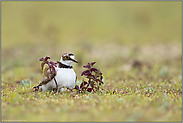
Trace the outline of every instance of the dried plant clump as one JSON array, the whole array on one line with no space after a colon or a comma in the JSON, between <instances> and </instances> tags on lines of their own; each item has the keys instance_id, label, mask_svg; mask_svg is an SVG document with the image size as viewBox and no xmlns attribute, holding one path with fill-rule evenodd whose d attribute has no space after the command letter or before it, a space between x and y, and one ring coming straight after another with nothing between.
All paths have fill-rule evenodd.
<instances>
[{"instance_id":1,"label":"dried plant clump","mask_svg":"<svg viewBox=\"0 0 183 123\"><path fill-rule=\"evenodd\" d=\"M58 90L58 86L57 82L55 78L56 72L55 67L58 65L55 65L59 62L57 60L57 63L53 62L54 61L49 61L50 57L42 57L44 58L40 58L39 61L42 61L41 66L41 68L43 72L44 76L46 76L49 80L54 79L56 86L56 92ZM48 67L44 67L47 63ZM46 71L49 69L49 72Z\"/></svg>"}]
</instances>

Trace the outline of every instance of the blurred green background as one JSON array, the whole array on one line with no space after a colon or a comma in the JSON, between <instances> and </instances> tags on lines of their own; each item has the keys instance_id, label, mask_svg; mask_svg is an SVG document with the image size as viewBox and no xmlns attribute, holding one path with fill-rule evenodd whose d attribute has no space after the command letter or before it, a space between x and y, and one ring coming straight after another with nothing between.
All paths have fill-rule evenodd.
<instances>
[{"instance_id":1,"label":"blurred green background","mask_svg":"<svg viewBox=\"0 0 183 123\"><path fill-rule=\"evenodd\" d=\"M105 70L107 66L115 69L125 63L128 63L130 59L141 59L142 61L157 62L164 58L171 60L170 58L174 59L181 56L181 2L130 2L123 1L119 2L64 2L60 1L56 2L34 2L32 1L28 2L24 1L24 2L19 1L15 2L11 1L3 1L2 4L2 50L2 68L3 72L13 68L18 69L24 73L23 78L28 76L36 71L34 70L27 73L24 72L25 67L35 66L33 69L39 68L38 58L45 56L51 56L51 59L55 60L60 60L60 56L65 52L73 52L79 61L79 66L78 71L80 72L82 68L80 67L88 62L95 61ZM11 71L11 73L7 73L14 79L18 79L17 75ZM156 55L156 57L152 57L152 55Z\"/></svg>"},{"instance_id":2,"label":"blurred green background","mask_svg":"<svg viewBox=\"0 0 183 123\"><path fill-rule=\"evenodd\" d=\"M22 2L2 2L2 44L3 48L6 48L31 44L46 43L50 42L60 46L61 48L65 45L77 45L84 42L94 43L101 44L106 44L112 42L116 43L119 45L129 44L150 43L150 42L155 43L161 42L162 43L172 42L172 41L180 43L181 39L181 2L127 2L123 1L119 2L61 2Z\"/></svg>"},{"instance_id":3,"label":"blurred green background","mask_svg":"<svg viewBox=\"0 0 183 123\"><path fill-rule=\"evenodd\" d=\"M106 86L113 88L118 88L122 89L126 83L133 91L133 86L140 83L148 86L150 82L157 84L161 82L164 84L164 80L170 82L171 86L167 85L162 87L171 87L179 88L176 82L182 80L181 75L181 46L182 10L181 1L173 2L152 1L146 2L139 1L137 2L126 1L104 2L65 2L61 1L55 2L47 1L43 2L23 1L1 1L1 18L2 16L1 25L1 72L2 79L1 83L7 83L13 87L17 81L24 79L28 79L32 81L33 85L37 85L42 78L42 73L38 59L45 56L50 56L53 61L60 60L60 56L65 52L71 52L75 54L76 58L79 62L78 64L73 64L75 70L78 76L78 80L81 80L80 74L83 70L82 66L89 62L96 61L96 67L100 68L104 75L106 82ZM36 120L31 117L37 117L33 110L31 105L25 109L20 114L18 105L15 110L9 109L9 104L4 101L3 108L3 119L21 119L24 115L26 119ZM152 111L150 114L146 113L142 117L141 121L146 120L152 120L159 116L164 119L176 121L175 119L181 120L180 100L174 109L170 109L171 112L162 116L158 114L157 110L158 105L149 106ZM122 119L120 119L120 111L117 107L114 111L115 117L104 114L104 118L121 121L128 117L124 114ZM130 106L123 111L130 114ZM36 113L42 116L41 122L44 119L49 119L49 117L45 118L41 113ZM29 117L24 114L30 108ZM7 91L4 86L2 92ZM139 106L140 110L144 105L140 103L142 107ZM46 110L49 115L51 110ZM134 114L138 114L138 109ZM98 116L95 117L99 119L102 121ZM74 114L72 116L78 116ZM73 119L68 120L72 121Z\"/></svg>"}]
</instances>

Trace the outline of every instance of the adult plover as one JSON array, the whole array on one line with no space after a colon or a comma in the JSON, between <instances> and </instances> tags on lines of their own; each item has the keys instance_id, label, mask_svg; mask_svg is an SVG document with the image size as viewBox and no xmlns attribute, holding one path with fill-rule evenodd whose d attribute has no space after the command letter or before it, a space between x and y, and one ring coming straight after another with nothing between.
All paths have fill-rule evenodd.
<instances>
[{"instance_id":1,"label":"adult plover","mask_svg":"<svg viewBox=\"0 0 183 123\"><path fill-rule=\"evenodd\" d=\"M44 91L49 90L56 89L56 85L54 80L54 78L53 80L54 76L57 82L58 87L58 91L61 92L67 90L67 88L73 88L75 84L77 77L75 72L72 66L73 61L74 62L78 63L79 62L74 59L76 57L71 53L64 53L61 57L59 64L55 68L56 72L56 76L55 74L51 75L51 80L50 80L44 75L42 80L40 84L38 86L34 87L36 91L37 90L41 90Z\"/></svg>"}]
</instances>

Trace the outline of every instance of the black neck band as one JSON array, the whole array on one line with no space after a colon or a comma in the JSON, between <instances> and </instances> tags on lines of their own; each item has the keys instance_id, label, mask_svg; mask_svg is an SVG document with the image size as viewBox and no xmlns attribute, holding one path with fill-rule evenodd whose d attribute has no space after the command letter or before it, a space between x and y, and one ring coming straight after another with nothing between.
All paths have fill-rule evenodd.
<instances>
[{"instance_id":1,"label":"black neck band","mask_svg":"<svg viewBox=\"0 0 183 123\"><path fill-rule=\"evenodd\" d=\"M70 69L74 67L66 65L65 65L60 62L59 61L59 66L57 67L62 68L70 68Z\"/></svg>"}]
</instances>

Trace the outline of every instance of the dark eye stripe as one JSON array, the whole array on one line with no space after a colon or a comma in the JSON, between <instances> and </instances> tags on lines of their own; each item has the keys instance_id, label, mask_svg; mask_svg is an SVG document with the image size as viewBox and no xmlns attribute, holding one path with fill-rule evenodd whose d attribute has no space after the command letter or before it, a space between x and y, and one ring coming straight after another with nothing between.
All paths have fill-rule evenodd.
<instances>
[{"instance_id":1,"label":"dark eye stripe","mask_svg":"<svg viewBox=\"0 0 183 123\"><path fill-rule=\"evenodd\" d=\"M71 53L67 54L70 56L73 56L73 54Z\"/></svg>"},{"instance_id":2,"label":"dark eye stripe","mask_svg":"<svg viewBox=\"0 0 183 123\"><path fill-rule=\"evenodd\" d=\"M69 57L71 56L75 56L71 53L64 53L62 56L62 57L64 61L67 60L73 60ZM68 59L66 58L68 55L69 58Z\"/></svg>"}]
</instances>

